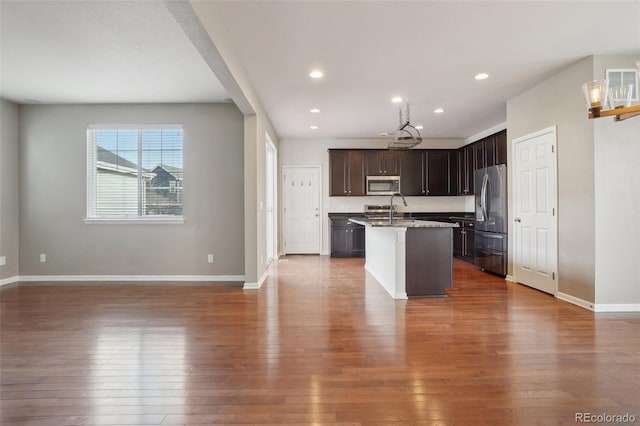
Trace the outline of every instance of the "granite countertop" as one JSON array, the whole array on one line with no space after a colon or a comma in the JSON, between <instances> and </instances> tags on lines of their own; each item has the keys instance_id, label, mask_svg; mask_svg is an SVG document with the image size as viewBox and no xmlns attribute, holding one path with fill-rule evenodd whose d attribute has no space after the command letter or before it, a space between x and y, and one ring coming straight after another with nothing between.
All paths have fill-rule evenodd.
<instances>
[{"instance_id":1,"label":"granite countertop","mask_svg":"<svg viewBox=\"0 0 640 426\"><path fill-rule=\"evenodd\" d=\"M375 227L391 227L414 228L436 228L434 227L443 228L441 227L449 228L458 227L458 225L454 223L409 219L394 219L390 224L389 220L385 220L375 219L375 220L359 218L350 218L349 221L361 225Z\"/></svg>"}]
</instances>

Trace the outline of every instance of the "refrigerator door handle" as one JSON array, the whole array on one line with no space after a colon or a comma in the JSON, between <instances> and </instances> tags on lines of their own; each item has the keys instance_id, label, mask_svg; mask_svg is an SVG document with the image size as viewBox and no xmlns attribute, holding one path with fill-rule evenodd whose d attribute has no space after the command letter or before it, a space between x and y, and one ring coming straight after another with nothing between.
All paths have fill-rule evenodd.
<instances>
[{"instance_id":1,"label":"refrigerator door handle","mask_svg":"<svg viewBox=\"0 0 640 426\"><path fill-rule=\"evenodd\" d=\"M489 181L489 176L488 174L484 174L481 192L481 207L483 216L483 220L488 221L487 208L487 195L488 190L487 189Z\"/></svg>"}]
</instances>

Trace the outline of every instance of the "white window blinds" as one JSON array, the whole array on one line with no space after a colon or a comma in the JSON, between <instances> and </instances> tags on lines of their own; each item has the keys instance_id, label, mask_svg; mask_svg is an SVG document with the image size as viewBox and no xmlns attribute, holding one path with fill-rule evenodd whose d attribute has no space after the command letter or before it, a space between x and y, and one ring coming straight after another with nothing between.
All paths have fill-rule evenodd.
<instances>
[{"instance_id":1,"label":"white window blinds","mask_svg":"<svg viewBox=\"0 0 640 426\"><path fill-rule=\"evenodd\" d=\"M183 217L183 128L178 125L165 125L163 126L142 126L128 127L90 126L87 130L87 169L88 173L87 194L87 218L92 219L128 219L162 217Z\"/></svg>"}]
</instances>

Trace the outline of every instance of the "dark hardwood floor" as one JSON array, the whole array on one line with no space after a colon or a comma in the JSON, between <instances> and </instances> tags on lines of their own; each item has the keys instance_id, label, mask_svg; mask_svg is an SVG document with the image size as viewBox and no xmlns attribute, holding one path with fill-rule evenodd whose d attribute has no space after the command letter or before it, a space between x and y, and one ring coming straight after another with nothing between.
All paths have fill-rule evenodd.
<instances>
[{"instance_id":1,"label":"dark hardwood floor","mask_svg":"<svg viewBox=\"0 0 640 426\"><path fill-rule=\"evenodd\" d=\"M595 415L633 415L640 424L640 314L595 314L523 286L509 283L456 259L454 286L448 297L395 301L364 271L362 259L333 259L315 256L289 256L274 264L266 283L259 291L244 291L236 284L152 283L34 283L0 287L0 425L152 425L213 424L472 425L576 425L576 413Z\"/></svg>"}]
</instances>

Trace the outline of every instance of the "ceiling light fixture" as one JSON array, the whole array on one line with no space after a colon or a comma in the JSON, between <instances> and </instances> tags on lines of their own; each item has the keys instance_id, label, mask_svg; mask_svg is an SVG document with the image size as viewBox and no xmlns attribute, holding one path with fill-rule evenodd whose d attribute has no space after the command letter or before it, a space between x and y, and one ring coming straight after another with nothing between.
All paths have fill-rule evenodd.
<instances>
[{"instance_id":1,"label":"ceiling light fixture","mask_svg":"<svg viewBox=\"0 0 640 426\"><path fill-rule=\"evenodd\" d=\"M397 97L393 97L391 100L392 103L399 103L403 101L404 100L400 97L396 96Z\"/></svg>"},{"instance_id":2,"label":"ceiling light fixture","mask_svg":"<svg viewBox=\"0 0 640 426\"><path fill-rule=\"evenodd\" d=\"M444 112L444 109L442 108L436 108L433 112L437 114L440 114Z\"/></svg>"},{"instance_id":3,"label":"ceiling light fixture","mask_svg":"<svg viewBox=\"0 0 640 426\"><path fill-rule=\"evenodd\" d=\"M317 108L312 108L310 111L310 112L316 114L314 113L318 113L321 111Z\"/></svg>"},{"instance_id":4,"label":"ceiling light fixture","mask_svg":"<svg viewBox=\"0 0 640 426\"><path fill-rule=\"evenodd\" d=\"M417 125L414 127L418 130L419 130L423 129L423 125Z\"/></svg>"},{"instance_id":5,"label":"ceiling light fixture","mask_svg":"<svg viewBox=\"0 0 640 426\"><path fill-rule=\"evenodd\" d=\"M602 117L613 116L615 122L622 121L640 115L640 105L631 106L631 102L634 84L627 84L611 87L609 87L609 80L604 79L602 80L596 80L583 84L582 87L585 102L589 111L589 119ZM636 64L640 75L640 59ZM610 109L607 109L607 103Z\"/></svg>"},{"instance_id":6,"label":"ceiling light fixture","mask_svg":"<svg viewBox=\"0 0 640 426\"><path fill-rule=\"evenodd\" d=\"M313 70L309 75L311 78L318 79L323 77L323 72L318 70Z\"/></svg>"},{"instance_id":7,"label":"ceiling light fixture","mask_svg":"<svg viewBox=\"0 0 640 426\"><path fill-rule=\"evenodd\" d=\"M489 74L485 73L480 73L474 76L476 77L473 77L477 80L483 80L488 78L489 76Z\"/></svg>"},{"instance_id":8,"label":"ceiling light fixture","mask_svg":"<svg viewBox=\"0 0 640 426\"><path fill-rule=\"evenodd\" d=\"M317 130L319 127L316 125L312 125L311 124L310 129L315 130Z\"/></svg>"},{"instance_id":9,"label":"ceiling light fixture","mask_svg":"<svg viewBox=\"0 0 640 426\"><path fill-rule=\"evenodd\" d=\"M399 109L399 127L392 133L393 139L388 143L388 148L394 150L407 150L411 149L422 142L422 138L418 129L410 124L410 109L409 104L407 101L405 105L406 115L406 122L403 119L402 105Z\"/></svg>"}]
</instances>

